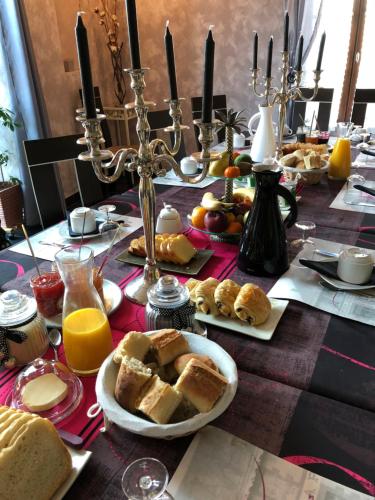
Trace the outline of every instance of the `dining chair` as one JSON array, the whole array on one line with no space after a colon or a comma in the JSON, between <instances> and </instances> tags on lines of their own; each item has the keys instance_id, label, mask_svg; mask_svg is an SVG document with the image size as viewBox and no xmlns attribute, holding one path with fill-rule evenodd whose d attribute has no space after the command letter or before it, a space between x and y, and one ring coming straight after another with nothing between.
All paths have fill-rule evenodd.
<instances>
[{"instance_id":1,"label":"dining chair","mask_svg":"<svg viewBox=\"0 0 375 500\"><path fill-rule=\"evenodd\" d=\"M317 122L319 125L320 130L325 131L329 130L329 123L332 104L334 89L330 88L319 88L316 97L311 102L319 102L317 117ZM302 120L305 120L306 108L307 102L306 101L298 100L291 101L290 109L288 113L288 123L293 132L296 133L298 126L303 125ZM311 89L305 88L301 88L302 93L307 96L311 95Z\"/></svg>"},{"instance_id":2,"label":"dining chair","mask_svg":"<svg viewBox=\"0 0 375 500\"><path fill-rule=\"evenodd\" d=\"M375 103L375 89L356 89L355 93L352 113L351 120L354 124L364 126L367 109L367 105Z\"/></svg>"},{"instance_id":3,"label":"dining chair","mask_svg":"<svg viewBox=\"0 0 375 500\"><path fill-rule=\"evenodd\" d=\"M90 163L77 160L79 154L87 149L85 146L77 144L77 140L82 134L70 135L44 139L28 140L23 142L26 160L28 165L41 225L44 228L60 221L66 216L66 204L59 173L56 162L74 161L74 167L80 199L82 206L89 206L103 199L102 185L96 176Z\"/></svg>"},{"instance_id":4,"label":"dining chair","mask_svg":"<svg viewBox=\"0 0 375 500\"><path fill-rule=\"evenodd\" d=\"M226 95L222 94L223 95L213 95L213 109L216 117L216 111L227 111L227 106ZM191 97L192 116L193 120L201 118L202 108L202 97ZM199 128L194 125L194 129L197 148L198 151L201 151L202 147L198 140L199 132ZM225 139L225 130L220 130L217 134L218 138L218 142L223 142Z\"/></svg>"},{"instance_id":5,"label":"dining chair","mask_svg":"<svg viewBox=\"0 0 375 500\"><path fill-rule=\"evenodd\" d=\"M150 111L148 114L148 121L151 129L150 136L150 140L157 138L164 129L172 124L172 120L169 114L169 109ZM182 133L181 144L180 148L178 152L174 157L176 161L180 161L182 158L186 157L186 152L183 134ZM174 134L170 133L170 142L173 146Z\"/></svg>"}]
</instances>

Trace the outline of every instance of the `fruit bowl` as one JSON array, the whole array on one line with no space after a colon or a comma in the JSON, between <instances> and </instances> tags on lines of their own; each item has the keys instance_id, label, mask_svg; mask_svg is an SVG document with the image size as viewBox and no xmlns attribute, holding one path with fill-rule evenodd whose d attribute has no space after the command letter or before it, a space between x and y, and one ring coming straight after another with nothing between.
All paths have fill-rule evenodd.
<instances>
[{"instance_id":1,"label":"fruit bowl","mask_svg":"<svg viewBox=\"0 0 375 500\"><path fill-rule=\"evenodd\" d=\"M212 241L225 242L232 242L237 241L240 239L242 232L231 233L227 232L220 232L220 233L207 230L208 229L201 229L197 227L194 226L191 221L191 214L187 214L188 224L191 229L192 229L202 233L208 235Z\"/></svg>"}]
</instances>

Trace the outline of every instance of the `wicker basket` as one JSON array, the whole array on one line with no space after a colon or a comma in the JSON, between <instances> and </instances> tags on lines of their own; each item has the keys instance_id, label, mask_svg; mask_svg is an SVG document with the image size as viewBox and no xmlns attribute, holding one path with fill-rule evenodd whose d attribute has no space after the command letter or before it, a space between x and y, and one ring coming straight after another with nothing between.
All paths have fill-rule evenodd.
<instances>
[{"instance_id":1,"label":"wicker basket","mask_svg":"<svg viewBox=\"0 0 375 500\"><path fill-rule=\"evenodd\" d=\"M12 228L21 225L23 221L23 198L20 184L9 182L0 182L0 216L1 226L4 228Z\"/></svg>"},{"instance_id":2,"label":"wicker basket","mask_svg":"<svg viewBox=\"0 0 375 500\"><path fill-rule=\"evenodd\" d=\"M319 183L323 174L320 170L316 171L317 170L309 170L305 172L296 172L286 171L284 168L283 172L284 178L288 181L294 181L297 177L297 180L303 184L308 185L314 185Z\"/></svg>"}]
</instances>

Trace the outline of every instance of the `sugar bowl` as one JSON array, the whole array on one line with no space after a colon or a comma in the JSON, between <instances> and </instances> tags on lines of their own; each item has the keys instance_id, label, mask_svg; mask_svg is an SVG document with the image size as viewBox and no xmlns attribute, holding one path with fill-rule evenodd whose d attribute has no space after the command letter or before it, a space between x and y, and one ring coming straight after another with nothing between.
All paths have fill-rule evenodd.
<instances>
[{"instance_id":1,"label":"sugar bowl","mask_svg":"<svg viewBox=\"0 0 375 500\"><path fill-rule=\"evenodd\" d=\"M24 365L45 354L49 345L49 341L44 318L38 313L35 299L22 294L15 290L9 290L0 295L0 364L8 368L12 368L18 365Z\"/></svg>"},{"instance_id":2,"label":"sugar bowl","mask_svg":"<svg viewBox=\"0 0 375 500\"><path fill-rule=\"evenodd\" d=\"M369 281L373 271L374 263L372 256L362 249L353 247L342 251L339 256L337 271L338 277L343 281L353 284L364 284Z\"/></svg>"}]
</instances>

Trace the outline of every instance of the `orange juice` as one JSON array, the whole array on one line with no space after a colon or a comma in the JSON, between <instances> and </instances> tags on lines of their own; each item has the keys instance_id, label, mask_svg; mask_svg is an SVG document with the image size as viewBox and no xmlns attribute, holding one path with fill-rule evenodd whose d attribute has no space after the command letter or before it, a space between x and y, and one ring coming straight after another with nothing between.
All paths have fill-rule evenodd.
<instances>
[{"instance_id":1,"label":"orange juice","mask_svg":"<svg viewBox=\"0 0 375 500\"><path fill-rule=\"evenodd\" d=\"M111 331L107 317L100 309L92 308L84 308L75 311L66 316L63 321L63 338L66 358L68 366L76 373L80 375L91 375L97 372L104 360L112 350L112 338Z\"/></svg>"},{"instance_id":2,"label":"orange juice","mask_svg":"<svg viewBox=\"0 0 375 500\"><path fill-rule=\"evenodd\" d=\"M338 138L336 142L332 153L329 160L329 170L328 174L330 179L346 180L350 174L351 164L351 147L349 138Z\"/></svg>"}]
</instances>

